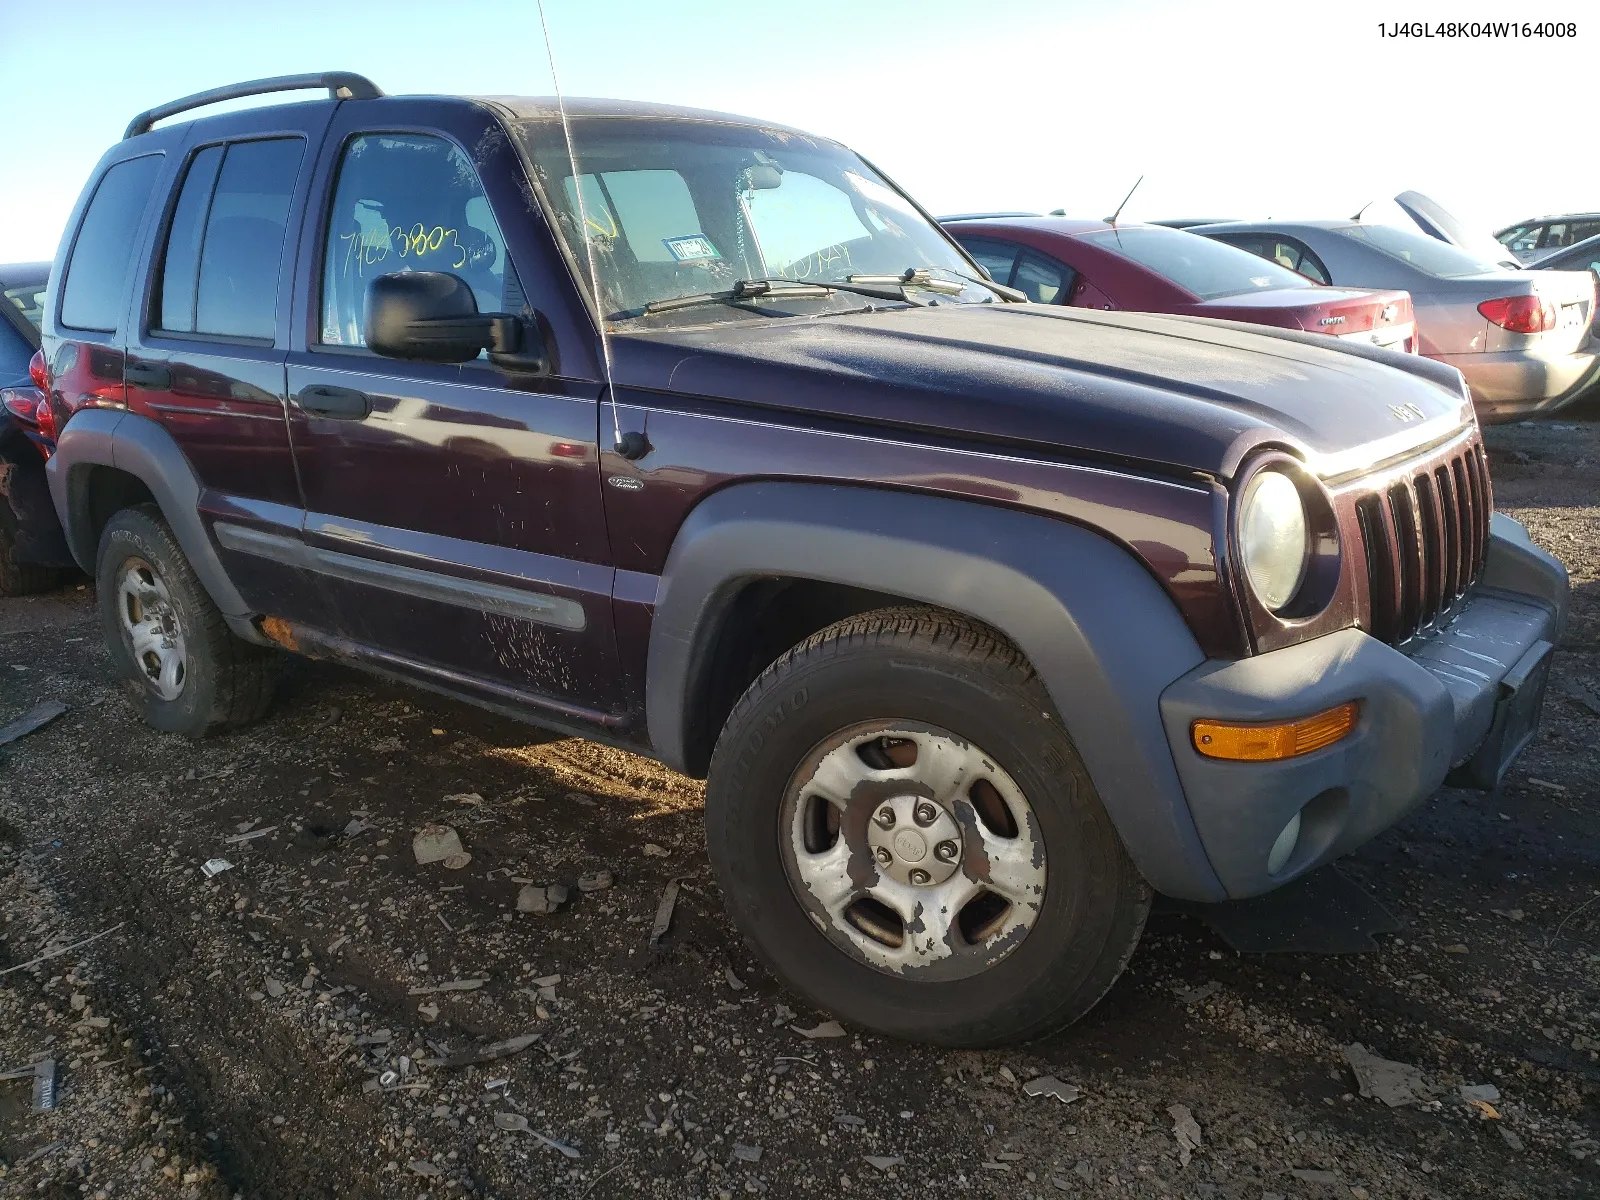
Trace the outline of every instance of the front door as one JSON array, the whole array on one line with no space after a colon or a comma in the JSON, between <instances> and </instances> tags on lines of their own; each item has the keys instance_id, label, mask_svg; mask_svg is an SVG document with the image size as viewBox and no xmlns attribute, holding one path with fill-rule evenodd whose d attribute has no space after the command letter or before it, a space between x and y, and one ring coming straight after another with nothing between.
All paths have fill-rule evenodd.
<instances>
[{"instance_id":1,"label":"front door","mask_svg":"<svg viewBox=\"0 0 1600 1200\"><path fill-rule=\"evenodd\" d=\"M616 723L620 702L610 604L612 577L601 506L597 435L596 381L508 374L482 359L460 366L403 362L377 356L364 345L364 304L370 280L384 273L411 270L452 272L470 283L481 311L515 311L523 305L521 285L472 160L456 141L440 133L362 128L354 114L337 118L328 142L327 202L312 273L308 346L290 351L287 370L294 452L308 508L303 539L342 636L390 668L492 700L541 705L559 717Z\"/></svg>"}]
</instances>

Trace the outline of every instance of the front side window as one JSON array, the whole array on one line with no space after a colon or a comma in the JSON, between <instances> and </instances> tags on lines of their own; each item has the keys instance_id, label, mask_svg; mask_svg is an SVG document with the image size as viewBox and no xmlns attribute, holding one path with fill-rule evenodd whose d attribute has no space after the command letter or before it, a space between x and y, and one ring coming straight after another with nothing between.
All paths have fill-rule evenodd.
<instances>
[{"instance_id":1,"label":"front side window","mask_svg":"<svg viewBox=\"0 0 1600 1200\"><path fill-rule=\"evenodd\" d=\"M477 173L466 155L449 140L427 135L373 133L356 137L348 144L340 168L324 245L321 340L325 345L365 346L364 311L367 287L380 274L409 271L434 271L456 274L470 285L481 313L505 309L506 249Z\"/></svg>"},{"instance_id":2,"label":"front side window","mask_svg":"<svg viewBox=\"0 0 1600 1200\"><path fill-rule=\"evenodd\" d=\"M989 301L994 293L972 280L972 267L930 220L856 155L835 144L790 132L717 122L638 118L585 118L571 125L578 183L561 127L545 119L519 121L512 127L528 152L553 223L587 287L592 260L602 313L609 323L655 319L660 302L730 292L740 280L850 282L854 276L900 276L912 269L957 286L936 294L939 303ZM861 296L840 292L784 302L810 313L861 309ZM693 321L759 318L763 310L732 302L721 309L667 307Z\"/></svg>"},{"instance_id":3,"label":"front side window","mask_svg":"<svg viewBox=\"0 0 1600 1200\"><path fill-rule=\"evenodd\" d=\"M279 138L208 147L198 152L187 169L169 230L163 257L156 327L163 331L231 339L273 340L290 203L304 152L299 138Z\"/></svg>"},{"instance_id":4,"label":"front side window","mask_svg":"<svg viewBox=\"0 0 1600 1200\"><path fill-rule=\"evenodd\" d=\"M71 253L63 282L60 315L61 324L72 328L108 332L116 331L136 248L135 239L150 201L162 158L157 155L148 155L115 164L104 173L88 206Z\"/></svg>"},{"instance_id":5,"label":"front side window","mask_svg":"<svg viewBox=\"0 0 1600 1200\"><path fill-rule=\"evenodd\" d=\"M1203 236L1159 226L1139 226L1128 228L1111 228L1081 235L1084 239L1142 265L1203 300L1207 300L1271 289L1315 287L1310 280L1273 260ZM1275 253L1269 245L1264 254Z\"/></svg>"}]
</instances>

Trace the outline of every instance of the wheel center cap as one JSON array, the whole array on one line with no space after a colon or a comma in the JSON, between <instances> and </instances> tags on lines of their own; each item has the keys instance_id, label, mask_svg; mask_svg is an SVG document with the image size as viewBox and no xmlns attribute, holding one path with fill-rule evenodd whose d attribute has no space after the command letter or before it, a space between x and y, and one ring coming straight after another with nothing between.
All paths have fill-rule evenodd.
<instances>
[{"instance_id":1,"label":"wheel center cap","mask_svg":"<svg viewBox=\"0 0 1600 1200\"><path fill-rule=\"evenodd\" d=\"M892 846L894 853L902 860L912 863L919 863L927 856L928 848L925 839L915 830L902 828L894 836Z\"/></svg>"}]
</instances>

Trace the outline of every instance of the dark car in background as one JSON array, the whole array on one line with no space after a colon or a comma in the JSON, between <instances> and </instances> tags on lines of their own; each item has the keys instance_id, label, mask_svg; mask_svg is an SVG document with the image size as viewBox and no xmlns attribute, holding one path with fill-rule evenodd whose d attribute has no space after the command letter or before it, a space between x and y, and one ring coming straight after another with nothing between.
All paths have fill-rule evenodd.
<instances>
[{"instance_id":1,"label":"dark car in background","mask_svg":"<svg viewBox=\"0 0 1600 1200\"><path fill-rule=\"evenodd\" d=\"M48 492L43 462L53 444L48 409L42 409L44 394L40 389L39 328L50 263L0 265L0 596L12 596L48 589L57 581L59 568L70 566L72 561ZM41 428L41 413L48 424Z\"/></svg>"},{"instance_id":2,"label":"dark car in background","mask_svg":"<svg viewBox=\"0 0 1600 1200\"><path fill-rule=\"evenodd\" d=\"M1534 262L1557 250L1572 247L1581 242L1600 235L1600 212L1581 213L1545 216L1516 223L1496 232L1494 236L1524 262Z\"/></svg>"},{"instance_id":3,"label":"dark car in background","mask_svg":"<svg viewBox=\"0 0 1600 1200\"><path fill-rule=\"evenodd\" d=\"M331 658L658 759L706 781L706 849L734 919L786 986L856 1025L904 1037L975 1046L1043 1034L1082 1015L1104 995L1133 953L1156 891L1208 902L1268 892L1367 842L1452 778L1492 788L1532 735L1569 590L1564 569L1494 507L1485 448L1459 373L1431 361L1328 338L1191 318L1013 302L909 196L842 144L749 118L633 102L385 95L360 75L337 73L235 85L143 113L102 157L69 220L43 319L49 401L62 420L48 479L78 561L94 573L109 662L147 722L194 737L248 723L267 710L277 649ZM152 125L217 100L314 86L328 97Z\"/></svg>"},{"instance_id":4,"label":"dark car in background","mask_svg":"<svg viewBox=\"0 0 1600 1200\"><path fill-rule=\"evenodd\" d=\"M1552 413L1581 394L1600 365L1588 334L1596 306L1595 279L1586 272L1532 271L1504 267L1450 242L1412 230L1347 220L1242 222L1196 227L1195 232L1277 262L1294 261L1300 271L1318 280L1342 286L1404 288L1412 297L1421 354L1458 368L1467 379L1480 419L1490 423Z\"/></svg>"},{"instance_id":5,"label":"dark car in background","mask_svg":"<svg viewBox=\"0 0 1600 1200\"><path fill-rule=\"evenodd\" d=\"M1087 308L1178 314L1226 319L1317 333L1404 352L1416 350L1410 298L1402 291L1381 291L1323 286L1287 267L1264 262L1247 252L1169 227L1050 217L946 219L945 227L995 279L1025 293L1034 302Z\"/></svg>"}]
</instances>

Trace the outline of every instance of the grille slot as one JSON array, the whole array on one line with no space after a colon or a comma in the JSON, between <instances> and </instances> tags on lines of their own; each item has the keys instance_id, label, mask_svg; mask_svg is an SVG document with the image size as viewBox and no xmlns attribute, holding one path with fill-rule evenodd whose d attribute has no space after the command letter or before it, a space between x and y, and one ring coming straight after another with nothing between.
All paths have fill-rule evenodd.
<instances>
[{"instance_id":1,"label":"grille slot","mask_svg":"<svg viewBox=\"0 0 1600 1200\"><path fill-rule=\"evenodd\" d=\"M1354 509L1363 545L1369 583L1369 629L1374 637L1395 645L1435 625L1452 612L1480 574L1488 546L1492 498L1483 447L1477 442L1416 465L1385 489L1357 498Z\"/></svg>"}]
</instances>

